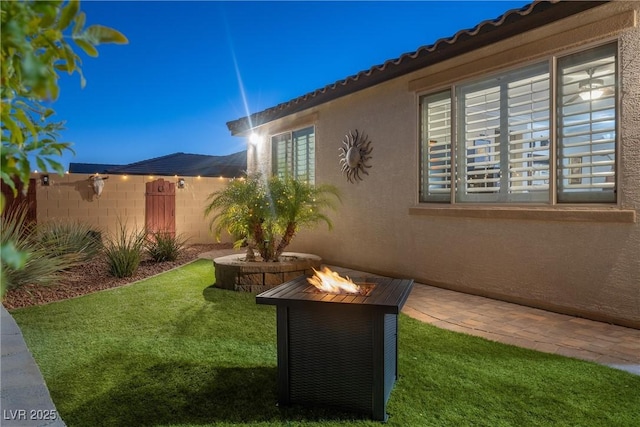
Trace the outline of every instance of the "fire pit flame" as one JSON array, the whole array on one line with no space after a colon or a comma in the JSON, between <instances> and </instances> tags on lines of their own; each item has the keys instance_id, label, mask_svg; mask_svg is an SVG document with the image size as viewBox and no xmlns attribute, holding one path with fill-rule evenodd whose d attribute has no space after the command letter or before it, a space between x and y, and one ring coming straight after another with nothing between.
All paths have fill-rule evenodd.
<instances>
[{"instance_id":1,"label":"fire pit flame","mask_svg":"<svg viewBox=\"0 0 640 427\"><path fill-rule=\"evenodd\" d=\"M307 279L309 283L316 287L319 291L335 294L342 294L346 293L351 294L363 294L364 291L361 286L354 283L348 276L345 278L341 277L338 273L333 271L326 267L323 267L321 271L313 269L315 274L311 277Z\"/></svg>"}]
</instances>

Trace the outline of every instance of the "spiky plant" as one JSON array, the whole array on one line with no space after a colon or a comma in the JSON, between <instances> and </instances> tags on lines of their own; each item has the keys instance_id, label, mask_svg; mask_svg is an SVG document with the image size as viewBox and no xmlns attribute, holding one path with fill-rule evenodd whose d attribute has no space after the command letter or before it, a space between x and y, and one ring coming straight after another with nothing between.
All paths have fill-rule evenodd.
<instances>
[{"instance_id":1,"label":"spiky plant","mask_svg":"<svg viewBox=\"0 0 640 427\"><path fill-rule=\"evenodd\" d=\"M119 218L118 223L118 228L114 234L109 237L104 246L105 256L106 254L110 274L115 277L130 277L135 273L142 259L146 237L146 230L130 229Z\"/></svg>"},{"instance_id":2,"label":"spiky plant","mask_svg":"<svg viewBox=\"0 0 640 427\"><path fill-rule=\"evenodd\" d=\"M48 251L53 256L61 256L72 253L78 255L78 262L84 262L90 260L100 253L102 246L101 233L89 224L79 221L73 221L65 219L53 219L40 224L36 228L36 238Z\"/></svg>"},{"instance_id":3,"label":"spiky plant","mask_svg":"<svg viewBox=\"0 0 640 427\"><path fill-rule=\"evenodd\" d=\"M211 215L210 226L218 240L223 229L234 235L243 237L236 242L236 246L245 241L248 243L247 259L251 260L254 248L258 250L263 261L277 261L284 250L290 244L298 229L312 227L323 221L331 230L332 224L330 219L325 213L326 209L335 209L335 202L340 200L338 189L329 185L314 185L288 177L282 178L274 176L265 180L258 174L253 174L244 179L232 181L227 188L209 195L209 203L205 210L205 216Z\"/></svg>"},{"instance_id":4,"label":"spiky plant","mask_svg":"<svg viewBox=\"0 0 640 427\"><path fill-rule=\"evenodd\" d=\"M147 237L147 240L145 246L147 254L156 262L175 261L182 251L186 243L186 239L179 235L164 231L158 231L150 233Z\"/></svg>"},{"instance_id":5,"label":"spiky plant","mask_svg":"<svg viewBox=\"0 0 640 427\"><path fill-rule=\"evenodd\" d=\"M67 269L79 262L79 254L68 250L62 255L53 254L38 238L35 224L30 223L26 220L28 208L24 206L6 213L1 218L0 240L3 245L11 241L16 249L25 256L23 268L14 268L2 258L2 275L1 292L3 296L6 290L17 288L27 284L44 285L50 285L55 283L60 279L63 270Z\"/></svg>"}]
</instances>

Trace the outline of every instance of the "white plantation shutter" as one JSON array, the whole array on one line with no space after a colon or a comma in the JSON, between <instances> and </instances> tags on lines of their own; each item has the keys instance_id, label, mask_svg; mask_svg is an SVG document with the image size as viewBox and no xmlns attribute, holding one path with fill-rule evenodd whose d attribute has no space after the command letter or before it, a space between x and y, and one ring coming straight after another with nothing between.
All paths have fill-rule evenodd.
<instances>
[{"instance_id":1,"label":"white plantation shutter","mask_svg":"<svg viewBox=\"0 0 640 427\"><path fill-rule=\"evenodd\" d=\"M547 201L549 197L550 125L550 105L549 72L534 72L534 76L508 83L507 99L508 145L509 156L508 163L508 190L513 200L526 201Z\"/></svg>"},{"instance_id":2,"label":"white plantation shutter","mask_svg":"<svg viewBox=\"0 0 640 427\"><path fill-rule=\"evenodd\" d=\"M423 167L421 167L421 201L450 201L452 170L451 132L452 124L450 90L442 93L421 98L421 160Z\"/></svg>"},{"instance_id":3,"label":"white plantation shutter","mask_svg":"<svg viewBox=\"0 0 640 427\"><path fill-rule=\"evenodd\" d=\"M558 60L558 156L559 160L558 181L558 200L569 202L612 202L616 201L615 186L616 143L616 56L617 46L613 44L563 58Z\"/></svg>"},{"instance_id":4,"label":"white plantation shutter","mask_svg":"<svg viewBox=\"0 0 640 427\"><path fill-rule=\"evenodd\" d=\"M460 86L458 93L458 111L462 113L458 127L459 142L458 169L461 179L456 192L457 200L463 202L528 202L545 201L549 199L549 185L548 181L549 167L549 82L548 63L545 62L468 85Z\"/></svg>"},{"instance_id":5,"label":"white plantation shutter","mask_svg":"<svg viewBox=\"0 0 640 427\"><path fill-rule=\"evenodd\" d=\"M292 140L290 132L272 137L272 149L273 153L272 160L272 166L273 174L283 178L291 173L290 169L292 164L293 154Z\"/></svg>"},{"instance_id":6,"label":"white plantation shutter","mask_svg":"<svg viewBox=\"0 0 640 427\"><path fill-rule=\"evenodd\" d=\"M293 137L293 144L295 152L293 169L295 178L302 181L313 183L315 180L315 135L313 126L292 133Z\"/></svg>"},{"instance_id":7,"label":"white plantation shutter","mask_svg":"<svg viewBox=\"0 0 640 427\"><path fill-rule=\"evenodd\" d=\"M462 137L459 161L459 172L463 179L458 188L459 201L494 201L498 198L492 194L499 193L501 173L500 166L500 133L501 115L500 86L493 86L483 83L462 89L460 100L462 104L461 110L463 114L460 121L462 128L459 133ZM490 194L487 196L481 194Z\"/></svg>"},{"instance_id":8,"label":"white plantation shutter","mask_svg":"<svg viewBox=\"0 0 640 427\"><path fill-rule=\"evenodd\" d=\"M313 126L296 131L280 134L272 137L272 173L281 177L289 176L307 182L313 183L315 180L315 131Z\"/></svg>"}]
</instances>

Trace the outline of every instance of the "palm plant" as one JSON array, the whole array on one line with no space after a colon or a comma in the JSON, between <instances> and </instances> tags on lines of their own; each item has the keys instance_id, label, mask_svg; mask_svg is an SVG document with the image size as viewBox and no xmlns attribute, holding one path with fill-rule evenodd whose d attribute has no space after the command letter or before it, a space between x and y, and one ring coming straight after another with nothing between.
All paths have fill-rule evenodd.
<instances>
[{"instance_id":1,"label":"palm plant","mask_svg":"<svg viewBox=\"0 0 640 427\"><path fill-rule=\"evenodd\" d=\"M244 179L232 181L227 188L209 195L209 203L205 210L205 216L211 215L210 228L215 232L216 238L220 239L221 232L225 230L237 238L236 246L247 243L247 261L255 260L254 250L258 251L263 261L277 261L300 228L309 228L323 221L331 230L332 226L330 219L325 213L325 209L335 209L335 201L340 199L338 191L334 186L324 185L317 186L288 177L282 178L274 176L265 180L260 174L253 174Z\"/></svg>"}]
</instances>

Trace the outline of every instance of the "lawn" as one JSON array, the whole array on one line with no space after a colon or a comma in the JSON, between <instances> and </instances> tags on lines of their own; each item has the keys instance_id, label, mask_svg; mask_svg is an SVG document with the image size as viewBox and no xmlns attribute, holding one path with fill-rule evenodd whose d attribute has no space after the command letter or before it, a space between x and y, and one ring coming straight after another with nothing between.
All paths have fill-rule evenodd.
<instances>
[{"instance_id":1,"label":"lawn","mask_svg":"<svg viewBox=\"0 0 640 427\"><path fill-rule=\"evenodd\" d=\"M254 295L210 288L214 280L211 261L202 260L134 284L70 300L12 311L46 380L57 409L68 426L236 426L240 425L261 426L375 426L381 423L360 419L356 416L327 409L281 408L276 405L276 354L275 307L256 305ZM640 377L600 365L487 341L480 338L443 330L400 315L399 378L387 406L390 426L637 426L640 419Z\"/></svg>"}]
</instances>

